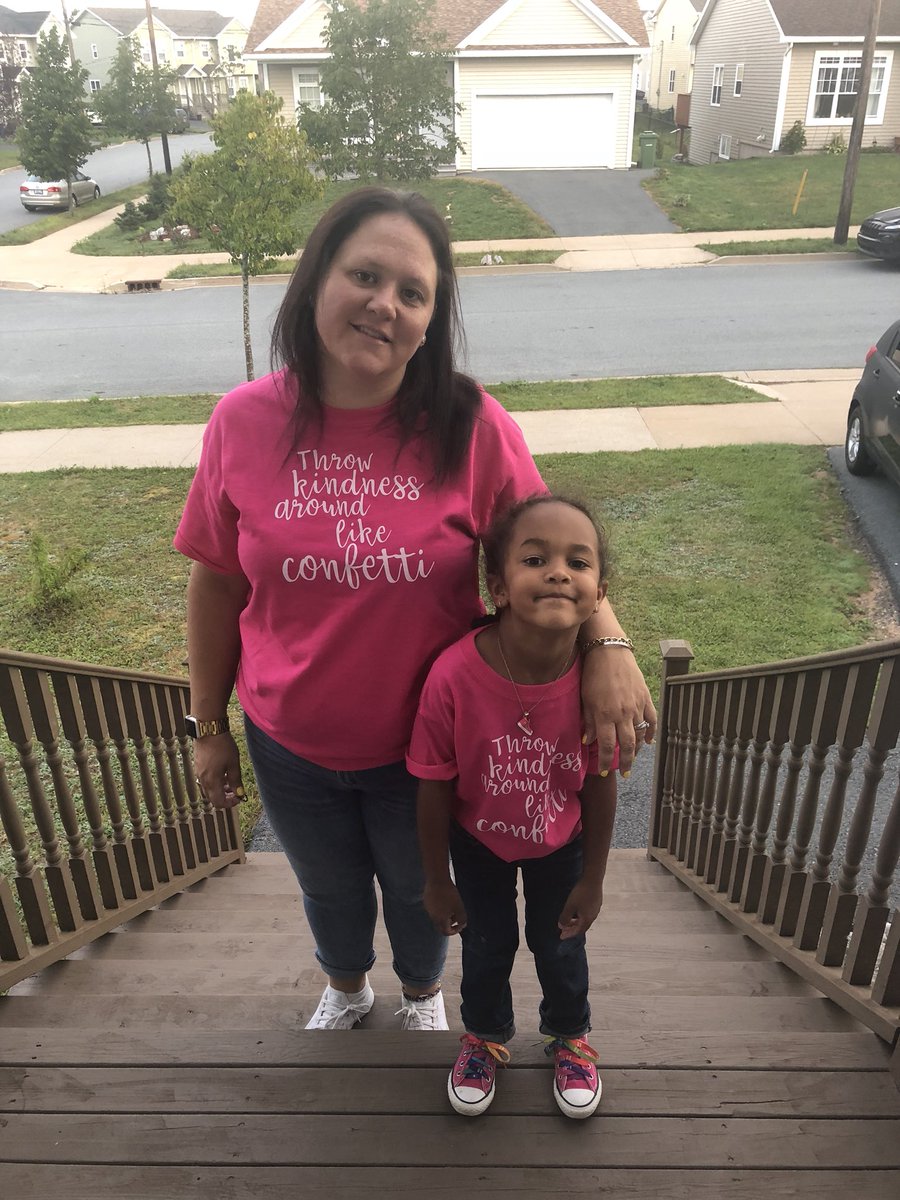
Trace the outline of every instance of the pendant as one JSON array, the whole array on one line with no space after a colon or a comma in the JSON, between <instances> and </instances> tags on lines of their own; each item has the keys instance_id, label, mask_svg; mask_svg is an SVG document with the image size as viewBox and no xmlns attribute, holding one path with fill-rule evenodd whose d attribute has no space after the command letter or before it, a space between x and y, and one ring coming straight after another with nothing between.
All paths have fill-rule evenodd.
<instances>
[{"instance_id":1,"label":"pendant","mask_svg":"<svg viewBox=\"0 0 900 1200\"><path fill-rule=\"evenodd\" d=\"M528 736L533 736L533 730L529 718L529 713L523 712L522 716L517 723L517 727L525 734Z\"/></svg>"}]
</instances>

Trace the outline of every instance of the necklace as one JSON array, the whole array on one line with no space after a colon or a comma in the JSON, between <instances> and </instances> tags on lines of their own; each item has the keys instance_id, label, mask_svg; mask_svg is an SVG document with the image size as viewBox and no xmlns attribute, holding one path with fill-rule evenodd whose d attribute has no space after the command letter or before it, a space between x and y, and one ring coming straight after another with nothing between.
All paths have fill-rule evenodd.
<instances>
[{"instance_id":1,"label":"necklace","mask_svg":"<svg viewBox=\"0 0 900 1200\"><path fill-rule=\"evenodd\" d=\"M503 648L498 628L497 635L498 650L521 711L521 717L516 723L517 727L527 736L533 736L533 730L530 719L531 715L536 708L547 696L551 687L562 677L572 661L575 647L568 652L562 667L554 679L550 683L542 695L527 710L523 703L516 684L513 679Z\"/></svg>"}]
</instances>

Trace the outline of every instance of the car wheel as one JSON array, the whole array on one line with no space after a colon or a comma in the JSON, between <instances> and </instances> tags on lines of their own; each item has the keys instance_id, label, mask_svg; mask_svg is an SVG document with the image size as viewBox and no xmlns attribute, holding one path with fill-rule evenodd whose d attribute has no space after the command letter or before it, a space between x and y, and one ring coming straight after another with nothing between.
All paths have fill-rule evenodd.
<instances>
[{"instance_id":1,"label":"car wheel","mask_svg":"<svg viewBox=\"0 0 900 1200\"><path fill-rule=\"evenodd\" d=\"M96 200L100 198L101 192L99 186L95 186L93 193L93 199Z\"/></svg>"},{"instance_id":2,"label":"car wheel","mask_svg":"<svg viewBox=\"0 0 900 1200\"><path fill-rule=\"evenodd\" d=\"M856 476L863 476L872 474L877 468L866 447L862 426L860 407L854 404L849 413L845 445L845 462L850 473Z\"/></svg>"}]
</instances>

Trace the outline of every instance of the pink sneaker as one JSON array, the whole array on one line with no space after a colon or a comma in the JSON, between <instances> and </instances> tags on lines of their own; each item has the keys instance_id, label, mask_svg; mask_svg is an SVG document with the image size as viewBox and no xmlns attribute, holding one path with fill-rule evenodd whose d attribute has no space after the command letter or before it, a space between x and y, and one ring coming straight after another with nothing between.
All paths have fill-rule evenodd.
<instances>
[{"instance_id":1,"label":"pink sneaker","mask_svg":"<svg viewBox=\"0 0 900 1200\"><path fill-rule=\"evenodd\" d=\"M510 1054L505 1045L489 1042L467 1033L460 1038L462 1047L448 1079L448 1095L452 1106L457 1113L468 1116L478 1116L490 1106L495 1094L495 1075L497 1063L504 1067L510 1060Z\"/></svg>"},{"instance_id":2,"label":"pink sneaker","mask_svg":"<svg viewBox=\"0 0 900 1200\"><path fill-rule=\"evenodd\" d=\"M555 1062L554 1081L554 1097L559 1108L567 1116L574 1119L583 1119L592 1115L598 1106L601 1098L602 1086L596 1065L599 1055L584 1038L576 1039L555 1038L550 1041L546 1049L547 1054L553 1054Z\"/></svg>"}]
</instances>

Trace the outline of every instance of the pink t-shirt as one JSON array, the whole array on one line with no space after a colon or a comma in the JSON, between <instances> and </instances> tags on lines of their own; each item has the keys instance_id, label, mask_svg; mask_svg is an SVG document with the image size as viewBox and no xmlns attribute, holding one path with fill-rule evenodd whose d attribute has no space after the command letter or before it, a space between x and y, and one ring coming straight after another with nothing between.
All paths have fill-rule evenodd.
<instances>
[{"instance_id":1,"label":"pink t-shirt","mask_svg":"<svg viewBox=\"0 0 900 1200\"><path fill-rule=\"evenodd\" d=\"M481 631L477 629L446 650L435 662L423 687L407 759L408 770L419 779L456 780L456 800L453 815L459 824L505 862L548 855L569 842L580 829L580 793L588 768L596 770L596 743L589 749L581 744L580 660L556 683L516 686L527 711L533 708L531 737L517 727L523 713L510 680L502 678L482 658L474 642Z\"/></svg>"},{"instance_id":2,"label":"pink t-shirt","mask_svg":"<svg viewBox=\"0 0 900 1200\"><path fill-rule=\"evenodd\" d=\"M496 508L545 489L519 428L497 402L486 393L462 467L451 480L437 488L427 446L417 437L400 449L389 422L391 406L357 410L326 408L321 433L312 427L294 448L289 430L296 397L295 385L280 372L236 388L217 404L205 433L201 459L174 542L178 550L219 573L245 573L252 589L240 621L241 657L236 683L239 700L252 721L290 751L330 769L360 770L403 759L421 686L436 655L463 634L483 610L478 593L478 545Z\"/></svg>"}]
</instances>

